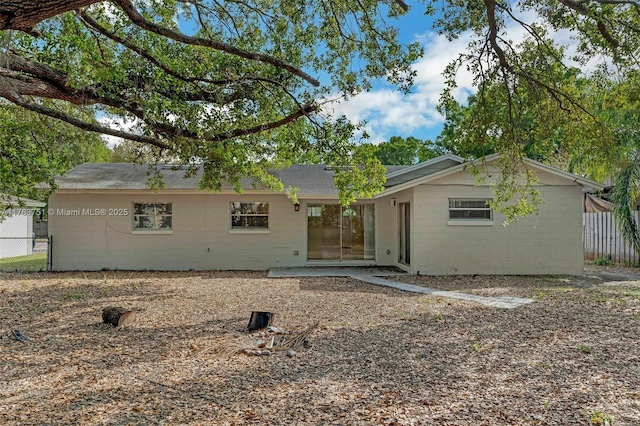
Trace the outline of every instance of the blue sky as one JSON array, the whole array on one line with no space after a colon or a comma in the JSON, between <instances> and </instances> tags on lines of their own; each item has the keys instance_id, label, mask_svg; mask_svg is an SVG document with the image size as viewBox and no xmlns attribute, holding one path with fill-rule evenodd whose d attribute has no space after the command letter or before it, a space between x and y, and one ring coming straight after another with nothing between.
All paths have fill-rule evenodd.
<instances>
[{"instance_id":1,"label":"blue sky","mask_svg":"<svg viewBox=\"0 0 640 426\"><path fill-rule=\"evenodd\" d=\"M448 64L466 50L472 38L471 33L463 33L455 40L450 42L435 33L432 28L433 18L423 14L425 5L414 4L409 13L398 20L401 42L420 42L424 49L424 56L412 65L417 74L411 93L403 94L384 82L377 82L371 91L363 93L340 104L334 104L326 109L337 115L343 114L353 122L366 121L366 130L370 137L369 142L377 143L388 140L391 136L414 137L433 140L442 130L444 119L436 110L440 95L444 87L444 80L442 73ZM454 96L460 103L466 103L469 95L476 91L473 85L473 75L463 68L456 76L457 88ZM578 44L568 30L555 30L549 29L549 33L556 43L563 45L567 48L567 57L570 58L576 51ZM512 19L505 22L506 37L513 46L523 41L528 35L520 24ZM539 17L531 10L520 11L515 8L514 13L518 19L524 22L540 22ZM594 58L585 64L577 64L568 59L567 64L581 67L584 72L595 69L598 63L606 59Z\"/></svg>"},{"instance_id":2,"label":"blue sky","mask_svg":"<svg viewBox=\"0 0 640 426\"><path fill-rule=\"evenodd\" d=\"M460 34L457 40L449 41L435 33L432 28L433 17L424 15L425 5L414 3L408 14L397 19L396 25L400 30L400 40L405 43L418 41L424 47L424 56L413 64L416 74L413 87L410 93L404 94L382 80L374 82L372 90L360 94L346 101L325 104L325 110L335 116L344 115L354 123L366 121L365 128L370 137L369 142L377 143L388 140L391 136L414 137L433 140L442 130L444 119L436 110L440 95L444 87L444 78L442 74L446 66L460 54L466 51L472 36L468 33ZM454 97L463 104L475 90L472 84L473 76L464 69L458 73L456 80L458 86ZM525 38L524 28L513 22L506 22L506 31L513 44L517 44ZM553 36L557 41L570 46L575 44L567 32L556 32ZM531 12L516 12L519 18L527 22L537 21L536 16ZM129 128L135 124L119 120L110 122L117 127ZM111 144L118 143L115 138L107 137Z\"/></svg>"},{"instance_id":3,"label":"blue sky","mask_svg":"<svg viewBox=\"0 0 640 426\"><path fill-rule=\"evenodd\" d=\"M412 136L422 139L435 139L442 129L444 119L436 110L439 96L444 86L444 79L442 73L447 64L466 48L469 38L465 37L451 43L442 37L438 37L432 29L433 17L424 15L424 5L414 5L409 13L398 20L398 26L400 30L400 39L403 43L420 42L424 49L425 55L412 66L418 72L411 93L403 94L384 81L377 81L372 89L338 105L327 106L328 111L338 115L343 114L354 123L363 120L367 122L366 129L370 137L370 142L377 143L387 140L392 136ZM460 87L458 99L463 102L471 91L471 75L460 75L458 80Z\"/></svg>"}]
</instances>

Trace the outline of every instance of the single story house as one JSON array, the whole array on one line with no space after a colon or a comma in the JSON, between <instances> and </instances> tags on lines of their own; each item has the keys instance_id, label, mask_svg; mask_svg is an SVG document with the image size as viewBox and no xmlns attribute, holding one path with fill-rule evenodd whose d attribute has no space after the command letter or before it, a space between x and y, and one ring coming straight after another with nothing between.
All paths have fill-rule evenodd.
<instances>
[{"instance_id":1,"label":"single story house","mask_svg":"<svg viewBox=\"0 0 640 426\"><path fill-rule=\"evenodd\" d=\"M0 238L0 259L5 258L29 255L33 253L34 236L33 231L33 218L46 204L42 202L25 198L20 198L4 194L0 194Z\"/></svg>"},{"instance_id":2,"label":"single story house","mask_svg":"<svg viewBox=\"0 0 640 426\"><path fill-rule=\"evenodd\" d=\"M297 165L273 172L285 185L299 188L297 206L283 193L251 188L248 183L243 194L237 194L229 186L217 194L199 189L199 175L184 179L184 172L167 165L163 170L166 188L156 193L147 187L147 166L130 164L81 164L57 180L58 188L49 198L49 232L53 239L52 270L93 270L110 269L133 270L265 270L272 267L298 267L307 265L367 265L396 266L414 274L436 275L455 274L581 274L584 262L582 232L583 189L602 189L600 184L528 159L527 167L536 170L539 181L538 186L546 202L537 213L504 227L504 217L490 209L486 202L492 198L491 181L499 172L495 166L498 156L485 157L487 182L478 186L468 163L458 156L448 154L411 166L389 166L385 191L370 199L361 199L347 208L339 205L331 168L321 165Z\"/></svg>"}]
</instances>

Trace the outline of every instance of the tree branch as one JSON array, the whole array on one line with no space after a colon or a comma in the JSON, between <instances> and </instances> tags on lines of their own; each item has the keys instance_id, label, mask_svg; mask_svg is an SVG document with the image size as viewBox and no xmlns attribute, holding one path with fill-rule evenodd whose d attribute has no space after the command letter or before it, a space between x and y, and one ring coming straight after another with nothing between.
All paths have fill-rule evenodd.
<instances>
[{"instance_id":1,"label":"tree branch","mask_svg":"<svg viewBox=\"0 0 640 426\"><path fill-rule=\"evenodd\" d=\"M308 104L280 120L245 129L236 129L231 131L220 133L214 133L210 132L205 134L205 139L212 141L220 141L238 137L245 136L280 127L317 111L319 107L315 104Z\"/></svg>"},{"instance_id":2,"label":"tree branch","mask_svg":"<svg viewBox=\"0 0 640 426\"><path fill-rule=\"evenodd\" d=\"M394 0L395 5L396 4L406 12L409 10L407 3L406 3L402 0Z\"/></svg>"},{"instance_id":3,"label":"tree branch","mask_svg":"<svg viewBox=\"0 0 640 426\"><path fill-rule=\"evenodd\" d=\"M135 25L143 29L185 44L212 48L232 55L259 62L267 63L281 69L284 69L297 76L305 80L316 87L320 85L319 81L315 79L300 69L280 59L259 53L250 52L222 42L196 37L188 36L179 32L163 27L147 20L139 13L130 0L113 0L120 6L123 11Z\"/></svg>"},{"instance_id":4,"label":"tree branch","mask_svg":"<svg viewBox=\"0 0 640 426\"><path fill-rule=\"evenodd\" d=\"M602 36L611 46L614 50L619 47L619 43L609 30L603 20L594 15L584 6L582 1L566 0L557 0L562 4L569 8L586 17L592 19L596 23L598 30ZM606 2L612 4L624 4L620 2ZM598 3L605 3L605 1L600 0Z\"/></svg>"},{"instance_id":5,"label":"tree branch","mask_svg":"<svg viewBox=\"0 0 640 426\"><path fill-rule=\"evenodd\" d=\"M489 29L488 40L491 46L498 58L501 67L512 73L513 69L506 58L505 52L500 46L497 41L497 35L498 31L495 13L496 3L494 0L484 0L486 11L486 15Z\"/></svg>"},{"instance_id":6,"label":"tree branch","mask_svg":"<svg viewBox=\"0 0 640 426\"><path fill-rule=\"evenodd\" d=\"M87 27L94 30L108 38L122 45L150 62L168 74L180 80L187 82L193 82L194 79L182 76L181 74L171 69L163 64L152 55L127 40L108 30L96 21L83 10L80 10L75 13Z\"/></svg>"},{"instance_id":7,"label":"tree branch","mask_svg":"<svg viewBox=\"0 0 640 426\"><path fill-rule=\"evenodd\" d=\"M7 68L0 67L0 86L7 86L17 93L23 95L62 100L77 105L85 105L100 104L126 111L144 121L147 125L156 130L170 136L197 137L196 133L187 130L163 123L151 121L147 118L144 109L136 102L127 100L124 96L116 97L100 95L99 87L90 87L83 89L70 88L67 84L68 76L65 74L46 65L27 60L19 56L7 55ZM21 71L22 75L12 70Z\"/></svg>"},{"instance_id":8,"label":"tree branch","mask_svg":"<svg viewBox=\"0 0 640 426\"><path fill-rule=\"evenodd\" d=\"M603 4L622 5L627 5L632 6L637 9L640 9L640 5L637 1L627 0L592 0L597 3ZM581 5L590 2L591 0L589 1L582 0L577 2L575 2Z\"/></svg>"},{"instance_id":9,"label":"tree branch","mask_svg":"<svg viewBox=\"0 0 640 426\"><path fill-rule=\"evenodd\" d=\"M0 30L15 30L22 31L35 36L39 36L39 33L35 30L35 26L42 21L72 10L91 5L102 0L51 0L47 1L31 0L0 0Z\"/></svg>"},{"instance_id":10,"label":"tree branch","mask_svg":"<svg viewBox=\"0 0 640 426\"><path fill-rule=\"evenodd\" d=\"M94 123L90 123L79 119L61 111L50 108L34 103L30 102L20 95L10 90L7 90L0 85L0 96L25 109L66 122L74 126L83 130L119 137L126 139L152 145L164 149L172 149L169 145L163 141L155 138L150 137L117 130Z\"/></svg>"}]
</instances>

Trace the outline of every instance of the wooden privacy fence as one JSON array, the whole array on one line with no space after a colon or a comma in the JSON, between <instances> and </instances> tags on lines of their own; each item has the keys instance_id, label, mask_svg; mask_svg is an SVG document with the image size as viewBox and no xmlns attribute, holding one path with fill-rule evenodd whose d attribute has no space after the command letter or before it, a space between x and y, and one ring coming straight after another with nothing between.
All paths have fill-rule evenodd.
<instances>
[{"instance_id":1,"label":"wooden privacy fence","mask_svg":"<svg viewBox=\"0 0 640 426\"><path fill-rule=\"evenodd\" d=\"M33 231L36 235L36 238L47 238L48 234L48 222L46 221L34 221L33 226Z\"/></svg>"},{"instance_id":2,"label":"wooden privacy fence","mask_svg":"<svg viewBox=\"0 0 640 426\"><path fill-rule=\"evenodd\" d=\"M636 264L640 263L640 254L624 241L621 234L616 225L611 212L605 212L601 213L583 213L583 237L585 257L586 260L595 260L599 258L609 258L613 261L619 263L627 263ZM640 214L637 210L634 214L636 223L640 223L639 218Z\"/></svg>"}]
</instances>

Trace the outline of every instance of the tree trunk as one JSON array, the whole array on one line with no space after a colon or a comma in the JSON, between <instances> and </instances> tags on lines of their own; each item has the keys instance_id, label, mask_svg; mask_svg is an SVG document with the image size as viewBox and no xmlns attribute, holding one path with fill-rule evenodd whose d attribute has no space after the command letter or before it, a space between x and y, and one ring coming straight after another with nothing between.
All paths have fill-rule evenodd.
<instances>
[{"instance_id":1,"label":"tree trunk","mask_svg":"<svg viewBox=\"0 0 640 426\"><path fill-rule=\"evenodd\" d=\"M248 331L260 330L265 328L272 324L273 320L274 320L275 314L269 312L253 311L247 328Z\"/></svg>"},{"instance_id":2,"label":"tree trunk","mask_svg":"<svg viewBox=\"0 0 640 426\"><path fill-rule=\"evenodd\" d=\"M98 2L101 0L46 0L42 1L36 0L0 0L0 30L17 30L26 32L32 34L35 32L34 27L39 23L47 19L69 11L78 9Z\"/></svg>"},{"instance_id":3,"label":"tree trunk","mask_svg":"<svg viewBox=\"0 0 640 426\"><path fill-rule=\"evenodd\" d=\"M136 317L135 312L121 307L108 307L103 309L102 315L102 319L104 323L110 324L115 327L125 325L130 323L134 321Z\"/></svg>"}]
</instances>

